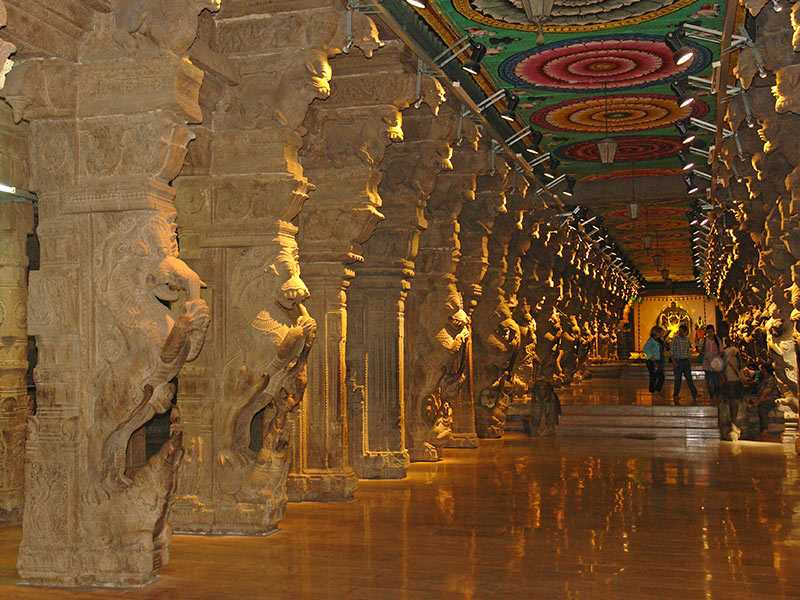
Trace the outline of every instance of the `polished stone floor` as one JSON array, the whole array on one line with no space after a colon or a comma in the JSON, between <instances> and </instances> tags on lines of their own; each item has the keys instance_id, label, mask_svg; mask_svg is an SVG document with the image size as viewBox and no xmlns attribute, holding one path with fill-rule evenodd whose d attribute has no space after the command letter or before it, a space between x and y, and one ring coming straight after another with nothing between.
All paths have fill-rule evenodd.
<instances>
[{"instance_id":1,"label":"polished stone floor","mask_svg":"<svg viewBox=\"0 0 800 600\"><path fill-rule=\"evenodd\" d=\"M654 398L648 389L649 379L644 363L633 364L623 364L615 369L615 365L605 365L597 369L599 375L581 382L576 382L558 389L557 393L562 404L602 405L635 405L639 406L662 405L673 405L673 389L674 381L671 367L666 369L666 379L663 385L661 397ZM693 381L698 392L697 405L711 405L703 372L695 365L693 373ZM692 401L691 393L685 381L681 381L680 402L684 405L690 405ZM620 375L625 384L620 386Z\"/></svg>"},{"instance_id":2,"label":"polished stone floor","mask_svg":"<svg viewBox=\"0 0 800 600\"><path fill-rule=\"evenodd\" d=\"M0 529L0 595L1 599L34 598L270 599L435 600L444 599L735 599L800 598L800 461L789 444L754 442L699 442L594 438L531 439L512 433L503 440L485 441L479 450L446 450L443 463L412 465L407 479L400 481L362 481L354 501L341 504L290 504L279 532L267 538L174 536L171 563L161 570L157 583L143 589L78 591L18 587L14 564L20 529Z\"/></svg>"}]
</instances>

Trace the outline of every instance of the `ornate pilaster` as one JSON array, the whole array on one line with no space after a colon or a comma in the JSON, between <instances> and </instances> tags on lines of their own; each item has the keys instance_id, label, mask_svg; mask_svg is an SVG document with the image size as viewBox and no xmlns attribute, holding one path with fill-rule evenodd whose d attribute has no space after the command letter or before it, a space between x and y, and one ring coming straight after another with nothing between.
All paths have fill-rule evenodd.
<instances>
[{"instance_id":1,"label":"ornate pilaster","mask_svg":"<svg viewBox=\"0 0 800 600\"><path fill-rule=\"evenodd\" d=\"M515 250L512 266L507 263L509 243L520 230L526 201L527 181L516 174L508 174L506 186L508 192L503 196L508 200L502 204L502 209L491 225L487 242L488 269L484 281L484 293L475 309L475 325L476 331L473 361L475 372L475 409L476 430L479 437L502 437L514 383L514 365L523 348L520 328L513 318L513 312L516 307L516 293L520 284L518 260L518 254Z\"/></svg>"},{"instance_id":2,"label":"ornate pilaster","mask_svg":"<svg viewBox=\"0 0 800 600\"><path fill-rule=\"evenodd\" d=\"M364 261L362 247L383 217L378 189L381 179L381 165L387 145L403 139L401 110L415 100L413 82L417 79L406 66L410 63L400 43L394 42L371 59L351 53L336 60L331 97L325 102L313 103L303 124L308 131L301 153L301 162L309 179L317 187L300 217L300 252L301 264L311 295L308 306L320 323L316 344L309 355L307 400L300 409L295 425L299 434L289 486L289 500L345 500L351 497L356 488L356 475L350 464L347 422L347 383L346 379L347 307L346 291L355 273L350 265Z\"/></svg>"},{"instance_id":3,"label":"ornate pilaster","mask_svg":"<svg viewBox=\"0 0 800 600\"><path fill-rule=\"evenodd\" d=\"M377 227L373 235L365 245L364 262L355 266L355 277L348 292L348 330L347 345L349 449L351 463L360 478L402 478L409 461L405 445L405 362L406 352L405 304L408 291L412 285L420 233L428 226L423 213L441 171L452 170L450 138L455 129L455 114L446 108L438 116L425 109L408 108L403 113L404 143L389 146L384 160L383 177L379 190L383 203L381 210L386 218Z\"/></svg>"},{"instance_id":4,"label":"ornate pilaster","mask_svg":"<svg viewBox=\"0 0 800 600\"><path fill-rule=\"evenodd\" d=\"M471 317L482 290L481 284L488 265L486 242L487 230L498 211L505 201L503 190L505 184L504 167L499 175L484 177L492 170L491 146L488 142L480 143L481 133L473 123L465 120L462 124L463 136L454 156L455 171L464 178L465 188L472 188L473 200L464 205L459 216L459 239L461 255L456 268L457 288L462 295L465 311L470 319L470 335L466 342L465 382L450 400L453 422L448 447L463 448L477 448L478 438L475 429L473 394L473 369L472 352L474 343ZM464 222L475 223L479 226L463 227Z\"/></svg>"},{"instance_id":5,"label":"ornate pilaster","mask_svg":"<svg viewBox=\"0 0 800 600\"><path fill-rule=\"evenodd\" d=\"M181 456L181 432L172 379L200 352L209 320L200 278L178 256L170 182L181 168L191 134L186 124L201 117L197 99L203 74L182 56L196 35L196 16L203 7L182 2L161 6L169 16L147 30L120 28L115 23L141 23L143 15L94 14L94 30L85 38L77 61L28 59L11 72L4 94L17 117L31 124L31 188L38 193L41 269L30 274L29 332L36 335L40 361L35 371L38 413L28 420L25 467L25 509L17 569L25 582L53 585L139 585L148 583L167 560L171 531L167 522ZM172 411L170 439L151 456L136 456L135 434L154 416ZM175 312L165 304L175 302Z\"/></svg>"}]
</instances>

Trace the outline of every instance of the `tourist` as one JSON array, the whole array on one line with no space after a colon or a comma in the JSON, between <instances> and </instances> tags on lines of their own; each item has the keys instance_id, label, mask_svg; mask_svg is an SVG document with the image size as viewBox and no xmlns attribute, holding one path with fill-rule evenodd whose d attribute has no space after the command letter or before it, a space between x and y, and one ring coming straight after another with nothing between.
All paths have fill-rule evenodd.
<instances>
[{"instance_id":1,"label":"tourist","mask_svg":"<svg viewBox=\"0 0 800 600\"><path fill-rule=\"evenodd\" d=\"M779 390L773 367L766 363L761 363L759 369L762 379L759 385L756 398L749 403L749 406L757 408L759 418L760 432L762 435L768 432L768 413L776 407L776 400L782 396Z\"/></svg>"},{"instance_id":2,"label":"tourist","mask_svg":"<svg viewBox=\"0 0 800 600\"><path fill-rule=\"evenodd\" d=\"M699 351L703 358L703 368L705 375L709 398L713 399L719 384L719 373L724 370L724 362L721 355L721 343L715 332L714 325L706 325L705 334L701 343Z\"/></svg>"},{"instance_id":3,"label":"tourist","mask_svg":"<svg viewBox=\"0 0 800 600\"><path fill-rule=\"evenodd\" d=\"M739 350L734 346L728 344L724 349L722 355L724 362L724 382L720 385L722 398L718 406L718 421L721 439L731 441L736 441L742 437L742 430L746 432L748 421L747 407L744 398L743 376L741 370L741 361Z\"/></svg>"},{"instance_id":4,"label":"tourist","mask_svg":"<svg viewBox=\"0 0 800 600\"><path fill-rule=\"evenodd\" d=\"M655 400L662 398L661 391L665 378L664 371L665 357L663 340L661 338L663 334L663 329L658 326L654 326L651 330L650 337L645 344L643 350L646 357L646 362L649 374L649 390Z\"/></svg>"},{"instance_id":5,"label":"tourist","mask_svg":"<svg viewBox=\"0 0 800 600\"><path fill-rule=\"evenodd\" d=\"M680 324L677 334L673 338L670 350L674 376L673 396L674 404L679 405L679 397L682 377L685 378L693 399L692 404L696 404L697 396L697 390L692 378L690 358L691 346L688 336L688 327L684 324Z\"/></svg>"}]
</instances>

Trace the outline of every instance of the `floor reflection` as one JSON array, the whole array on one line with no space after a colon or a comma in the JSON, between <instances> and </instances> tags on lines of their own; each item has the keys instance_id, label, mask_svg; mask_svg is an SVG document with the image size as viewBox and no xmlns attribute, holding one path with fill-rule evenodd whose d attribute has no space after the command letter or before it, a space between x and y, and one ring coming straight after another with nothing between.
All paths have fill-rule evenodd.
<instances>
[{"instance_id":1,"label":"floor reflection","mask_svg":"<svg viewBox=\"0 0 800 600\"><path fill-rule=\"evenodd\" d=\"M527 598L609 599L670 598L760 599L800 597L800 584L790 574L800 568L800 489L796 459L789 444L666 441L657 440L553 438L536 440L512 433L503 440L485 441L479 450L447 450L443 463L413 465L406 481L362 481L354 502L339 504L291 504L279 532L267 538L174 536L171 563L161 571L158 583L145 589L88 591L42 590L15 586L14 562L20 529L0 530L0 598L229 598L394 600Z\"/></svg>"}]
</instances>

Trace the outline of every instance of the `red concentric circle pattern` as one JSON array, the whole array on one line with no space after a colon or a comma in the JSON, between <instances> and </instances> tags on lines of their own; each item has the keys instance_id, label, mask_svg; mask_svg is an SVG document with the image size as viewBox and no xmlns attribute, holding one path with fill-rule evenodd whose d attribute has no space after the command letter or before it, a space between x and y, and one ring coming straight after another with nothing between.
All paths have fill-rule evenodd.
<instances>
[{"instance_id":1,"label":"red concentric circle pattern","mask_svg":"<svg viewBox=\"0 0 800 600\"><path fill-rule=\"evenodd\" d=\"M613 133L639 131L670 126L676 121L690 117L701 117L709 111L708 105L698 100L688 107L684 108L679 107L674 96L650 94L622 94L606 97L599 97L572 99L539 110L531 116L531 123L535 126L557 131L581 133Z\"/></svg>"},{"instance_id":2,"label":"red concentric circle pattern","mask_svg":"<svg viewBox=\"0 0 800 600\"><path fill-rule=\"evenodd\" d=\"M563 88L595 89L628 87L665 79L687 70L690 65L676 66L670 50L663 41L602 39L578 44L567 45L531 55L514 65L514 74L520 79L535 85L553 88Z\"/></svg>"},{"instance_id":3,"label":"red concentric circle pattern","mask_svg":"<svg viewBox=\"0 0 800 600\"><path fill-rule=\"evenodd\" d=\"M580 178L580 181L597 181L606 180L627 179L633 177L655 177L684 174L680 168L671 169L657 168L645 169L625 170L614 171L605 173L594 173Z\"/></svg>"},{"instance_id":4,"label":"red concentric circle pattern","mask_svg":"<svg viewBox=\"0 0 800 600\"><path fill-rule=\"evenodd\" d=\"M677 151L683 148L682 140L678 137L658 136L613 137L618 145L615 156L615 161L621 162L652 160L665 158L676 155ZM559 149L557 153L567 159L591 162L600 162L600 156L596 139L570 144Z\"/></svg>"}]
</instances>

